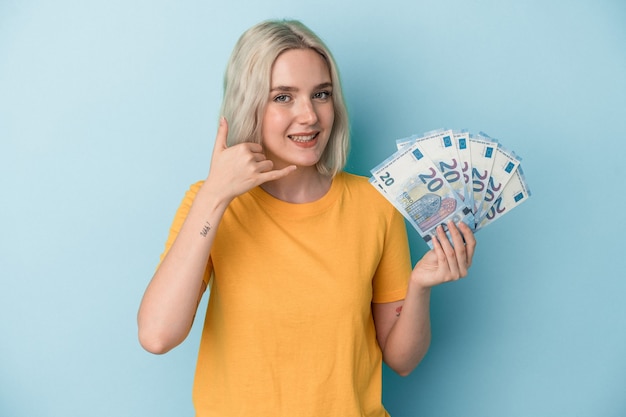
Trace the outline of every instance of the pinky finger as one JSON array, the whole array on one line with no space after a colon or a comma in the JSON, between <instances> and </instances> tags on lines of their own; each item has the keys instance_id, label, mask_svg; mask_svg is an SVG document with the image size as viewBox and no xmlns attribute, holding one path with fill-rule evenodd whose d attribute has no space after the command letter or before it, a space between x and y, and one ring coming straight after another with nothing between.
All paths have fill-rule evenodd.
<instances>
[{"instance_id":1,"label":"pinky finger","mask_svg":"<svg viewBox=\"0 0 626 417\"><path fill-rule=\"evenodd\" d=\"M463 238L465 243L466 255L468 263L468 267L470 266L475 251L476 245L476 240L474 234L468 225L462 222L459 223L459 228L463 235Z\"/></svg>"},{"instance_id":2,"label":"pinky finger","mask_svg":"<svg viewBox=\"0 0 626 417\"><path fill-rule=\"evenodd\" d=\"M273 181L282 178L286 176L298 168L294 164L286 167L279 170L273 170L264 172L259 175L260 183L264 183L269 181Z\"/></svg>"}]
</instances>

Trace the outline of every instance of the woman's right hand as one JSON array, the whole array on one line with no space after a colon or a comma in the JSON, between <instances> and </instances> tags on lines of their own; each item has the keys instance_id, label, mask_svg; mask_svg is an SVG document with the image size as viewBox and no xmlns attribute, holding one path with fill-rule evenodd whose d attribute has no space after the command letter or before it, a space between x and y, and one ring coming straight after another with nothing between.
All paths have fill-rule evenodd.
<instances>
[{"instance_id":1,"label":"woman's right hand","mask_svg":"<svg viewBox=\"0 0 626 417\"><path fill-rule=\"evenodd\" d=\"M295 164L279 170L273 170L273 162L265 157L262 145L250 142L245 142L229 147L227 146L228 124L225 118L221 117L215 142L209 174L205 183L213 192L218 194L227 201L231 200L257 186L266 182L276 180L284 177L296 169Z\"/></svg>"}]
</instances>

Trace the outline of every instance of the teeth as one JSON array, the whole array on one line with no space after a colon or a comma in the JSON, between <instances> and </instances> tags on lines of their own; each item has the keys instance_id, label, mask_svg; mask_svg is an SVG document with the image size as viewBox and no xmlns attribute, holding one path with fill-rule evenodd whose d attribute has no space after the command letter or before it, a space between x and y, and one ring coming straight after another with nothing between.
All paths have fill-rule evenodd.
<instances>
[{"instance_id":1,"label":"teeth","mask_svg":"<svg viewBox=\"0 0 626 417\"><path fill-rule=\"evenodd\" d=\"M289 138L294 141L297 142L306 142L310 141L316 137L318 135L316 134L312 134L314 135L302 136L297 136L289 135Z\"/></svg>"}]
</instances>

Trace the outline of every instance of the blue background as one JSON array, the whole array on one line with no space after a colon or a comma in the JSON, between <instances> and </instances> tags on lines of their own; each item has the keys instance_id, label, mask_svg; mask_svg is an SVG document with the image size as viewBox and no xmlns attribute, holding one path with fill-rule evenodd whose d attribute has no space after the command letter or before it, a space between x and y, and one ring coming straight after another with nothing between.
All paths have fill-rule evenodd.
<instances>
[{"instance_id":1,"label":"blue background","mask_svg":"<svg viewBox=\"0 0 626 417\"><path fill-rule=\"evenodd\" d=\"M478 234L479 248L469 278L435 288L432 296L433 346L413 375L401 379L385 369L384 402L393 416L626 416L626 273L624 202L626 110L626 3L616 0L532 1L282 1L249 2L163 1L0 1L0 416L192 416L190 397L201 318L184 344L162 357L143 352L136 340L135 313L163 246L173 214L189 184L206 176L218 118L224 65L237 38L248 27L265 18L298 17L320 34L333 50L341 70L352 119L353 145L348 171L364 174L393 151L396 138L443 127L484 131L521 155L533 198ZM411 230L412 253L416 261L427 248Z\"/></svg>"}]
</instances>

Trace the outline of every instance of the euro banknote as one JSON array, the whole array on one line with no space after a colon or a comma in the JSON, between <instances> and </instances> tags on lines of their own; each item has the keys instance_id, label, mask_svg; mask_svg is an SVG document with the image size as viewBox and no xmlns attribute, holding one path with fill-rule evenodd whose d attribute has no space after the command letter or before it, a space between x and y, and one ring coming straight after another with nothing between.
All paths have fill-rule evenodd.
<instances>
[{"instance_id":1,"label":"euro banknote","mask_svg":"<svg viewBox=\"0 0 626 417\"><path fill-rule=\"evenodd\" d=\"M498 146L494 151L495 155L493 159L493 165L491 170L487 188L482 201L474 215L477 221L485 215L487 211L498 197L509 180L514 174L520 163L520 158L513 152L508 150L499 143Z\"/></svg>"},{"instance_id":2,"label":"euro banknote","mask_svg":"<svg viewBox=\"0 0 626 417\"><path fill-rule=\"evenodd\" d=\"M478 212L487 190L489 180L494 160L494 152L498 145L496 141L484 134L480 133L477 135L470 135L469 141L470 147L470 152L472 160L472 181L473 203L472 211L476 214Z\"/></svg>"},{"instance_id":3,"label":"euro banknote","mask_svg":"<svg viewBox=\"0 0 626 417\"><path fill-rule=\"evenodd\" d=\"M454 141L454 132L451 130L439 130L424 134L423 136L414 136L396 141L397 148L401 149L414 143L419 143L425 154L437 167L444 177L465 203L466 198L465 191L465 185L463 180L462 165L458 153L457 147Z\"/></svg>"},{"instance_id":4,"label":"euro banknote","mask_svg":"<svg viewBox=\"0 0 626 417\"><path fill-rule=\"evenodd\" d=\"M471 187L472 181L472 167L471 154L469 144L469 132L465 131L454 132L454 137L455 143L461 164L461 170L463 175L464 193L466 205L469 207L474 207L473 194Z\"/></svg>"},{"instance_id":5,"label":"euro banknote","mask_svg":"<svg viewBox=\"0 0 626 417\"><path fill-rule=\"evenodd\" d=\"M427 157L420 143L415 142L396 152L370 171L372 175L371 182L403 215L418 232L428 245L432 247L432 240L436 235L436 226L443 225L447 230L447 223L451 220L457 223L462 221L474 228L475 220L470 207L466 206L459 195L446 179L435 163Z\"/></svg>"},{"instance_id":6,"label":"euro banknote","mask_svg":"<svg viewBox=\"0 0 626 417\"><path fill-rule=\"evenodd\" d=\"M487 226L527 200L531 196L531 192L527 184L521 165L518 166L513 175L506 184L500 194L495 200L483 217L484 218L478 220L477 228L479 229Z\"/></svg>"}]
</instances>

